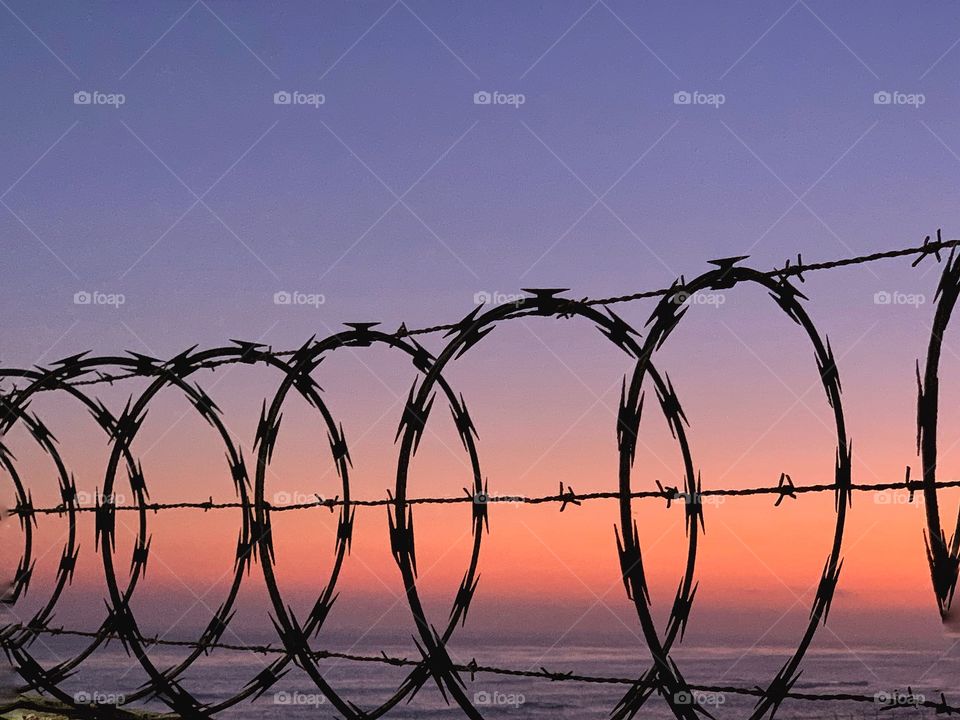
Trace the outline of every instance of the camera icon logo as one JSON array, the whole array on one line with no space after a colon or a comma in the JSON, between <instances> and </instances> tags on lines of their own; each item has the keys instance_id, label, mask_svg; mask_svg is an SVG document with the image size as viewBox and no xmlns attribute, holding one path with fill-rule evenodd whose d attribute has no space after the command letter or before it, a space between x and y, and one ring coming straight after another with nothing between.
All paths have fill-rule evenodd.
<instances>
[{"instance_id":1,"label":"camera icon logo","mask_svg":"<svg viewBox=\"0 0 960 720\"><path fill-rule=\"evenodd\" d=\"M673 100L674 104L679 105L688 105L692 103L692 96L690 92L686 91L676 91L673 96Z\"/></svg>"},{"instance_id":2,"label":"camera icon logo","mask_svg":"<svg viewBox=\"0 0 960 720\"><path fill-rule=\"evenodd\" d=\"M485 91L479 91L474 93L473 97L473 101L475 105L488 105L492 103L492 93Z\"/></svg>"},{"instance_id":3,"label":"camera icon logo","mask_svg":"<svg viewBox=\"0 0 960 720\"><path fill-rule=\"evenodd\" d=\"M492 301L492 296L489 292L485 291L479 291L474 294L473 298L475 305L483 305L488 303Z\"/></svg>"},{"instance_id":4,"label":"camera icon logo","mask_svg":"<svg viewBox=\"0 0 960 720\"><path fill-rule=\"evenodd\" d=\"M74 304L79 305L87 305L91 304L92 300L92 293L85 291L79 291L74 294L73 299Z\"/></svg>"},{"instance_id":5,"label":"camera icon logo","mask_svg":"<svg viewBox=\"0 0 960 720\"><path fill-rule=\"evenodd\" d=\"M876 91L873 96L873 101L875 105L888 105L892 103L892 94L887 91Z\"/></svg>"},{"instance_id":6,"label":"camera icon logo","mask_svg":"<svg viewBox=\"0 0 960 720\"><path fill-rule=\"evenodd\" d=\"M92 96L90 92L86 91L78 91L73 94L73 101L75 105L88 105L92 103Z\"/></svg>"},{"instance_id":7,"label":"camera icon logo","mask_svg":"<svg viewBox=\"0 0 960 720\"><path fill-rule=\"evenodd\" d=\"M879 305L887 305L891 304L892 300L892 296L890 292L884 291L880 291L875 293L873 298L874 304Z\"/></svg>"},{"instance_id":8,"label":"camera icon logo","mask_svg":"<svg viewBox=\"0 0 960 720\"><path fill-rule=\"evenodd\" d=\"M276 91L273 96L273 101L275 105L287 105L291 104L292 100L292 94L286 91Z\"/></svg>"},{"instance_id":9,"label":"camera icon logo","mask_svg":"<svg viewBox=\"0 0 960 720\"><path fill-rule=\"evenodd\" d=\"M490 693L486 691L477 691L474 696L474 705L490 705L492 702L492 697Z\"/></svg>"},{"instance_id":10,"label":"camera icon logo","mask_svg":"<svg viewBox=\"0 0 960 720\"><path fill-rule=\"evenodd\" d=\"M290 305L292 302L292 294L287 291L277 291L273 296L273 301L275 305Z\"/></svg>"}]
</instances>

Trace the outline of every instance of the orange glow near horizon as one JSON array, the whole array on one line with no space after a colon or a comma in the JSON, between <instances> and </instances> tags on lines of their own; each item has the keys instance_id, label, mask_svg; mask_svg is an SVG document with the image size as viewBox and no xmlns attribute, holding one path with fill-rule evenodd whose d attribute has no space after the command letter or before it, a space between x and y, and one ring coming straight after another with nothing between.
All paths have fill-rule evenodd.
<instances>
[{"instance_id":1,"label":"orange glow near horizon","mask_svg":"<svg viewBox=\"0 0 960 720\"><path fill-rule=\"evenodd\" d=\"M617 456L615 425L621 378L633 365L593 333L565 325L532 337L544 326L499 328L500 344L490 352L464 356L450 368L451 383L463 392L478 430L482 472L493 495L555 495L560 481L579 492L616 490ZM811 356L798 333L790 335L791 354L761 335L748 352L735 334L718 335L715 327L704 338L676 340L703 348L693 355L661 353L691 423L688 434L703 488L771 486L784 471L800 486L832 481L836 439ZM832 492L787 498L774 509L775 496L706 498L705 527L697 558L698 604L714 607L808 608L833 537L835 518ZM614 533L620 519L617 501L607 499L559 510L557 505L492 504L480 556L477 601L495 607L555 598L597 599L629 610L621 582ZM880 493L854 493L844 538L844 564L835 606L846 608L896 606L931 610L933 600L924 553L922 496L909 505L905 489ZM396 453L393 437L411 376L409 365L382 351L369 365L359 351L327 360L317 372L332 413L342 422L353 460L351 489L354 499L383 497L394 484ZM234 499L219 438L174 391L167 390L152 406L135 450L141 453L152 501ZM183 510L147 516L153 546L144 586L175 594L229 583L239 527L238 510ZM909 383L882 397L875 395L870 377L845 376L841 362L848 430L854 442L854 483L888 482L902 476L905 457L916 469L911 422L900 409L912 402ZM342 494L318 413L291 395L267 476L265 498L280 505ZM329 580L338 515L324 508L273 514L278 577L283 591L309 599ZM470 559L470 504L413 507L421 596L450 602ZM656 608L668 609L684 569L686 546L683 503L646 499L633 501L645 568ZM357 509L353 543L338 585L342 603L354 598L394 599L403 592L390 551L385 507ZM442 396L437 399L423 443L411 467L408 496L461 496L472 481L467 459ZM634 490L682 484L680 454L661 416L654 393L648 389L633 476ZM255 394L270 398L274 387L253 369L212 377L221 387L210 388L250 468L256 464L250 443L259 409ZM79 459L78 484L82 492L102 487L102 469L109 447L89 444L87 433L99 432L87 418L61 433L65 455ZM96 586L101 558L93 553L93 523L80 523L81 561L76 586ZM136 515L122 512L116 557L118 572L127 572ZM66 521L54 517L44 519L37 543L55 545ZM54 502L56 487L51 478L33 500ZM945 454L940 475L945 478L959 457L955 450ZM497 350L522 341L524 350L501 360ZM943 508L955 507L959 494L941 490ZM39 562L50 573L59 557L57 550ZM945 401L944 428L960 419ZM263 585L256 565L246 583ZM50 464L26 449L25 461ZM880 424L873 419L888 411L894 422ZM353 383L337 382L344 371L354 372ZM122 477L115 491L130 494Z\"/></svg>"}]
</instances>

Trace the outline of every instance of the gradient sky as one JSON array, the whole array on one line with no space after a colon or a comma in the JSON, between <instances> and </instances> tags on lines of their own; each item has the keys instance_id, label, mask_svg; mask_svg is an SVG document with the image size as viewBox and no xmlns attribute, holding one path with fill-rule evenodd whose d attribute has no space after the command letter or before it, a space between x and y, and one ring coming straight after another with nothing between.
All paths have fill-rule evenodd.
<instances>
[{"instance_id":1,"label":"gradient sky","mask_svg":"<svg viewBox=\"0 0 960 720\"><path fill-rule=\"evenodd\" d=\"M54 4L2 0L0 10L0 239L4 251L2 364L27 367L88 349L107 354L129 349L166 358L192 345L213 346L238 337L286 348L334 331L344 321L379 320L389 329L455 321L473 308L476 293L512 293L529 286L569 287L577 297L619 295L703 273L710 258L744 254L764 269L797 255L813 262L917 243L940 227L953 238L960 164L960 5L873 3L866 15L855 3L798 2L632 4L615 0L537 3L398 0L264 6L227 2ZM771 484L786 470L798 485L831 480L835 442L811 349L797 328L757 289L737 288L718 306L694 307L659 356L691 418L693 451L705 487ZM481 460L493 491L503 494L554 492L560 480L582 491L615 487L615 408L629 361L584 323L535 319L499 329L449 370L479 428ZM914 450L915 361L925 353L939 268L898 260L808 276L808 310L837 353L858 482L891 481L920 466ZM617 575L612 501L568 510L496 508L481 562L480 618L506 607L536 620L547 591L577 607L611 606L591 621L614 631L630 616ZM830 544L832 497L807 497L772 511L770 498L709 505L697 600L704 612L749 608L805 614ZM938 625L923 552L923 508L896 497L855 496L837 605L849 617L864 608ZM380 497L393 482L393 433L414 372L399 355L375 349L331 358L317 374L352 446L358 497ZM139 444L154 499L230 497L222 450L207 427L171 392L152 411ZM236 538L235 517L193 514L150 519L156 541L146 588L186 597L229 569ZM337 493L319 421L292 402L277 451L271 493ZM465 568L469 509L417 512L425 594L448 603ZM323 510L277 526L281 579L306 605L329 563L336 520ZM399 593L382 511L362 511L342 594L379 608ZM682 571L682 510L653 503L637 507L651 582L659 608L666 608ZM60 437L82 490L101 486L106 448L95 427L69 400L43 399L36 406ZM412 493L458 495L470 479L446 409L437 413L414 469ZM202 378L248 454L261 401L276 388L276 374L243 368ZM635 486L678 483L679 455L650 402ZM950 333L943 362L941 478L956 477L960 461L956 338ZM81 540L90 569L77 589L78 607L98 591L90 527ZM473 104L480 90L524 94L522 107ZM274 305L278 290L321 294L319 307ZM324 94L320 107L273 104L277 91ZM74 104L77 91L124 94L121 107ZM677 91L723 94L720 107L674 104ZM74 304L82 291L123 294L121 307ZM920 106L874 104L879 91L923 94ZM875 304L880 291L920 294L920 306ZM640 328L653 305L637 302L616 310ZM53 548L63 528L52 519L39 537ZM135 386L104 390L104 399L119 406ZM21 435L17 457L45 467ZM53 498L49 464L34 496ZM948 524L958 497L944 492L944 519ZM58 550L37 565L53 572Z\"/></svg>"}]
</instances>

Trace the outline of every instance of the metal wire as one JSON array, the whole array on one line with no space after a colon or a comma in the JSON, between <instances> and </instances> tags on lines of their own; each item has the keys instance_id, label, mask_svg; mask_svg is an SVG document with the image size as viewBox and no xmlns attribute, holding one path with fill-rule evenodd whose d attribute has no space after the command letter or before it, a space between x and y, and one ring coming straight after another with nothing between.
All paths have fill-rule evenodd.
<instances>
[{"instance_id":1,"label":"metal wire","mask_svg":"<svg viewBox=\"0 0 960 720\"><path fill-rule=\"evenodd\" d=\"M205 718L266 693L293 663L303 669L341 716L357 720L381 717L433 679L443 696L474 720L483 717L466 693L462 675L483 673L559 681L622 685L628 688L610 714L616 720L634 718L654 692L661 696L679 720L693 720L707 711L691 698L695 692L725 692L758 698L750 720L773 715L785 700L875 702L875 695L801 693L793 689L803 657L820 625L825 624L843 563L841 552L844 522L854 492L897 490L924 494L927 524L927 558L940 611L948 613L960 569L960 524L949 542L941 529L937 491L960 486L960 480L936 479L936 432L939 350L955 303L960 296L960 260L953 257L960 240L943 240L939 231L916 246L816 263L804 263L801 257L767 272L744 267L742 256L711 261L715 268L689 282L681 277L669 287L604 298L568 299L558 289L535 289L511 304L476 308L459 322L385 333L374 323L348 323L348 329L289 351L241 341L201 351L193 347L166 362L140 354L97 357L82 353L33 370L0 367L0 382L9 385L0 395L0 465L13 481L17 500L9 515L18 517L25 543L6 603L17 604L29 590L35 565L33 528L40 516L67 516L68 531L50 597L29 620L0 626L0 645L29 688L50 695L83 716L98 717L104 710L81 703L63 689L63 681L106 643L118 639L144 670L149 680L124 703L160 699L179 718ZM730 289L748 283L760 284L792 321L800 325L814 346L818 373L837 423L836 472L833 482L797 486L785 472L775 485L745 488L702 488L686 433L687 419L671 381L655 369L651 360L688 309L687 297L699 291ZM633 679L454 662L445 648L456 628L465 622L477 587L481 540L489 529L488 506L499 503L556 504L562 512L585 501L618 500L621 513L616 537L624 589L636 608L653 665ZM561 480L557 494L534 496L491 495L480 468L477 432L464 401L444 379L441 372L503 322L537 317L585 319L636 363L631 380L625 378L617 419L620 482L617 491L580 493ZM833 492L836 521L833 540L804 633L795 652L765 688L689 685L670 653L683 636L696 593L695 571L698 541L704 527L704 498L770 496L776 506L805 494ZM850 445L844 428L839 373L829 342L819 336L801 301L807 299L790 281L805 281L805 273L904 257L941 259L950 250L937 293L938 303L923 379L918 365L918 444L923 472L921 478L879 483L852 483ZM152 639L141 632L129 604L150 558L150 514L177 509L240 511L241 523L231 587L197 640ZM342 347L360 348L382 344L405 353L420 376L411 388L397 432L399 455L396 482L385 498L357 500L350 494L351 457L343 429L327 407L313 374L324 357ZM325 622L336 598L336 584L352 543L355 511L359 506L387 508L391 548L404 582L406 598L417 627L421 659L339 653L314 648L309 641ZM132 447L152 399L167 386L178 389L222 440L237 499L154 503ZM338 496L293 503L270 503L266 497L266 474L278 436L285 398L296 392L321 414L342 489ZM272 513L323 508L339 515L333 572L306 618L297 618L286 603L273 573ZM447 620L437 629L419 600L413 519L415 505L471 505L472 555ZM684 509L688 544L685 569L663 635L654 622L631 501L653 498ZM112 442L106 475L93 505L81 504L74 479L60 457L55 437L29 406L32 399L45 392L62 392L81 402ZM252 447L257 459L251 471L211 397L190 378L200 371L236 364L261 365L279 370L284 378L273 400L264 403ZM473 484L459 497L407 497L408 474L438 390L442 392L471 465ZM82 513L92 513L109 596L104 620L96 632L52 626L55 605L74 576L78 558L77 521ZM660 410L680 448L684 469L681 485L642 491L631 488L631 472L639 430L645 378L653 383ZM278 656L233 695L207 704L183 686L182 677L199 657L217 650ZM361 710L330 684L318 662L328 658L412 668L395 693L377 708ZM250 645L223 643L240 587L255 563L263 571L280 644ZM36 506L3 437L20 424L57 466L60 504ZM42 667L28 647L41 635L66 635L90 640L80 653L52 667ZM117 512L137 513L137 531L126 584L120 582L116 565L115 522ZM137 377L148 385L117 414L89 395L89 390ZM647 324L645 340L609 306L646 298L660 298ZM160 670L147 653L152 646L182 647L190 652L177 666ZM414 336L443 332L449 341L436 357L416 342ZM942 699L912 703L951 715L960 710ZM115 489L123 473L134 503L120 503Z\"/></svg>"},{"instance_id":2,"label":"metal wire","mask_svg":"<svg viewBox=\"0 0 960 720\"><path fill-rule=\"evenodd\" d=\"M535 496L515 495L475 495L468 493L459 496L413 497L406 500L408 505L513 504L558 504L563 507L593 500L618 500L622 497L651 500L658 499L671 503L683 500L684 493L674 487L662 487L658 490L646 491L636 490L624 495L618 491L576 492L570 487L566 486L556 494ZM741 488L702 488L697 493L702 497L740 497L771 495L779 499L814 493L837 492L837 483L795 485L786 477L776 485ZM193 509L205 511L227 509L253 509L254 503L218 502L209 499L204 501L159 503L147 502L142 507L151 512L180 509ZM856 492L875 492L902 490L911 494L907 501L913 503L913 495L926 486L921 480L911 480L908 474L905 480L850 485L850 490ZM348 504L338 497L330 499L318 498L312 501L284 504L265 503L271 512L286 512L322 508L330 510ZM35 515L63 515L68 512L64 505L41 507L18 505L7 511L12 516L29 517ZM354 507L377 507L396 506L396 498L385 497L376 499L353 499L348 503ZM960 480L937 480L936 489L960 487ZM96 513L97 505L78 505L73 510L79 513ZM141 506L116 504L112 507L116 511L139 511Z\"/></svg>"}]
</instances>

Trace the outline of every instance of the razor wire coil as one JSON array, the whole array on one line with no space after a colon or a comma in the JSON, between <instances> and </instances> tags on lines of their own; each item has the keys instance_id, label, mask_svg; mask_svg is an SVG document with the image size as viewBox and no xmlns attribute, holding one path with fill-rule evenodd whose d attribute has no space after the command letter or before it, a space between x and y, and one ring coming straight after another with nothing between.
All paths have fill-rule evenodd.
<instances>
[{"instance_id":1,"label":"razor wire coil","mask_svg":"<svg viewBox=\"0 0 960 720\"><path fill-rule=\"evenodd\" d=\"M927 515L927 555L940 612L948 612L960 569L960 524L949 543L940 525L937 490L960 486L960 481L936 478L937 375L940 344L960 292L959 240L943 240L940 232L920 245L817 263L804 263L801 257L767 272L742 266L745 256L713 260L714 269L688 282L682 276L669 287L606 298L570 299L557 289L528 289L529 295L505 306L477 307L459 322L385 334L373 323L347 323L348 329L289 351L238 340L219 348L187 350L166 362L140 354L98 357L81 354L32 370L0 369L0 463L15 484L16 506L7 513L18 518L24 537L24 549L6 602L12 606L28 591L35 564L32 529L42 515L68 516L69 528L50 599L30 619L0 626L0 645L28 688L48 694L86 716L97 717L97 709L77 701L62 689L62 682L103 644L118 640L140 664L150 679L124 703L158 699L180 718L209 717L266 692L295 664L305 672L343 717L355 720L381 717L433 680L448 703L452 699L468 718L483 718L466 694L463 675L476 673L628 686L610 716L622 720L635 717L654 692L663 698L679 720L692 720L706 711L695 702L677 701L693 692L726 692L758 698L751 720L774 714L784 700L874 702L875 695L800 692L793 689L805 653L820 623L825 624L843 563L841 549L845 515L854 492L896 490L923 494ZM837 471L834 482L797 486L784 472L776 485L745 488L702 488L686 437L687 419L669 377L657 373L651 359L687 310L684 299L697 291L728 289L751 281L763 286L788 317L805 330L816 348L817 369L838 422ZM603 499L617 500L622 511L616 537L625 591L636 607L653 665L634 679L455 662L445 647L458 626L464 624L477 587L481 539L489 529L488 506L498 503L577 505ZM533 316L585 319L636 362L633 380L624 383L617 420L621 484L616 492L577 493L561 481L556 495L498 497L491 494L481 472L476 429L464 401L442 377L445 367L476 345L500 323ZM804 494L833 492L838 521L806 630L794 653L764 689L688 684L669 652L682 638L696 593L695 570L698 538L704 527L704 497L773 496L776 505ZM828 342L821 339L803 307L804 295L790 282L812 272L904 257L942 259L949 252L937 292L938 305L923 379L918 365L918 450L922 450L922 478L890 482L854 483L851 478L851 453L843 424L839 371ZM231 587L197 640L176 640L145 636L129 605L150 556L149 514L175 509L238 510L242 520ZM343 429L325 404L313 372L325 356L341 347L366 347L379 343L405 352L420 376L411 388L397 432L400 449L395 489L384 498L356 499L349 492L350 453ZM336 583L352 542L354 515L357 507L385 507L388 512L391 549L403 579L408 602L418 630L420 659L340 653L313 648L310 639L324 623L336 598ZM152 397L166 387L176 387L222 439L237 500L153 503L132 446ZM294 391L321 413L342 490L336 497L276 505L265 498L266 476L279 431L284 399ZM272 513L319 508L339 513L333 573L306 618L297 618L286 604L273 573ZM438 631L418 598L413 506L470 504L473 552L447 620ZM93 506L79 502L75 481L60 458L52 432L28 407L36 393L63 391L81 402L112 441L107 476ZM655 626L632 509L633 499L656 499L684 508L688 543L686 566L663 636ZM281 370L283 382L272 402L264 402L253 445L257 458L252 470L221 420L215 401L190 377L199 371L235 364L262 364ZM445 397L472 469L473 485L460 497L407 496L408 472L434 403L436 387ZM77 520L80 513L92 513L110 598L99 630L87 631L53 626L53 610L73 576L79 551ZM683 487L633 490L630 479L643 404L643 377L654 383L657 401L684 459ZM215 650L279 656L233 695L205 704L183 686L183 675L200 656ZM329 684L317 662L328 658L412 668L394 694L377 708L361 710ZM250 645L223 642L242 581L256 563L264 573L280 644ZM57 466L61 504L36 507L2 438L20 423ZM41 635L67 635L91 641L78 655L45 669L31 654L28 647ZM125 587L115 565L116 512L137 512L137 534ZM149 380L148 388L116 415L87 391L134 378ZM648 322L647 339L610 309L616 303L660 298ZM188 656L173 668L158 669L147 651L156 646L187 648ZM414 337L441 332L450 340L437 355L429 353ZM117 503L113 487L124 470L135 504ZM942 694L939 702L924 700L915 704L948 714L960 713Z\"/></svg>"}]
</instances>

